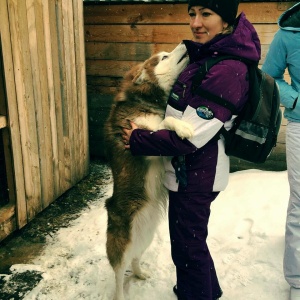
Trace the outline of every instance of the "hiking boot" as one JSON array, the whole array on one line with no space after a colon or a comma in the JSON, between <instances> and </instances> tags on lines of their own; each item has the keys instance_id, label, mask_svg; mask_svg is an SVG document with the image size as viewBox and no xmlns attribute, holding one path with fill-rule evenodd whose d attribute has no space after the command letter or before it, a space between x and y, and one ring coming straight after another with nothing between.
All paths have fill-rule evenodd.
<instances>
[{"instance_id":1,"label":"hiking boot","mask_svg":"<svg viewBox=\"0 0 300 300\"><path fill-rule=\"evenodd\" d=\"M297 288L291 287L290 292L290 300L300 300L300 288Z\"/></svg>"},{"instance_id":2,"label":"hiking boot","mask_svg":"<svg viewBox=\"0 0 300 300\"><path fill-rule=\"evenodd\" d=\"M173 291L177 297L178 290L177 292L177 288L176 284L173 288Z\"/></svg>"},{"instance_id":3,"label":"hiking boot","mask_svg":"<svg viewBox=\"0 0 300 300\"><path fill-rule=\"evenodd\" d=\"M185 298L182 298L182 297L178 295L178 291L177 286L176 284L173 288L173 291L179 300L185 300Z\"/></svg>"},{"instance_id":4,"label":"hiking boot","mask_svg":"<svg viewBox=\"0 0 300 300\"><path fill-rule=\"evenodd\" d=\"M178 298L178 293L177 286L176 284L173 288L173 291ZM223 292L220 288L220 297L219 295L220 298L216 298L215 300L217 300L221 298L221 297L223 293ZM297 299L299 298L294 298L297 300L299 300ZM293 300L295 299L290 299ZM300 297L299 299L300 300Z\"/></svg>"}]
</instances>

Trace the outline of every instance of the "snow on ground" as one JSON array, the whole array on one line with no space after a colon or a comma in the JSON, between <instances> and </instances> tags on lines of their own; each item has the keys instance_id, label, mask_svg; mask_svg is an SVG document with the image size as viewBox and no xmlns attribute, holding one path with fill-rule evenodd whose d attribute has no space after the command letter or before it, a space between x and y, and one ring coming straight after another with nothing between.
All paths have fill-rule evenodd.
<instances>
[{"instance_id":1,"label":"snow on ground","mask_svg":"<svg viewBox=\"0 0 300 300\"><path fill-rule=\"evenodd\" d=\"M286 171L280 172L273 172L254 170L248 170L230 174L230 181L226 191L221 193L213 204L209 226L209 236L208 243L214 260L220 283L224 293L222 299L227 300L281 300L288 299L289 288L283 277L282 264L284 245L284 230L289 191ZM114 274L108 262L105 251L106 229L107 216L104 207L104 201L112 192L112 182L106 186L106 195L95 202L76 219L69 228L61 228L53 239L50 239L42 254L29 265L14 265L10 270L14 273L35 270L42 272L43 278L35 288L25 296L24 300L61 300L93 299L112 300L114 291ZM151 278L145 281L137 280L128 270L124 286L126 300L177 300L171 289L175 283L175 270L170 255L170 247L166 217L159 227L153 242L144 255L142 266L150 272Z\"/></svg>"}]
</instances>

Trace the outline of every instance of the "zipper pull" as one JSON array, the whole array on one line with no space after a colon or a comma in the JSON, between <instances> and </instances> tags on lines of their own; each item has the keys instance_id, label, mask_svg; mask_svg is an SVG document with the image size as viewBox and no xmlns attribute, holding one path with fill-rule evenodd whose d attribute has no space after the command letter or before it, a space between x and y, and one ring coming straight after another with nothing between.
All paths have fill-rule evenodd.
<instances>
[{"instance_id":1,"label":"zipper pull","mask_svg":"<svg viewBox=\"0 0 300 300\"><path fill-rule=\"evenodd\" d=\"M183 87L184 88L183 91L183 99L185 97L185 93L187 85L184 84Z\"/></svg>"}]
</instances>

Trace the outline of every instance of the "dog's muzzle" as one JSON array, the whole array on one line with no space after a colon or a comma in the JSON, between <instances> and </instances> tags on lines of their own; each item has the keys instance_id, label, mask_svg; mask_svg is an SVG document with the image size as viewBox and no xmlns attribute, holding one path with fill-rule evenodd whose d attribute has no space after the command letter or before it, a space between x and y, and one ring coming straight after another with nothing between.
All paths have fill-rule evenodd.
<instances>
[{"instance_id":1,"label":"dog's muzzle","mask_svg":"<svg viewBox=\"0 0 300 300\"><path fill-rule=\"evenodd\" d=\"M184 58L188 57L188 52L185 52L178 62L177 64L179 64Z\"/></svg>"}]
</instances>

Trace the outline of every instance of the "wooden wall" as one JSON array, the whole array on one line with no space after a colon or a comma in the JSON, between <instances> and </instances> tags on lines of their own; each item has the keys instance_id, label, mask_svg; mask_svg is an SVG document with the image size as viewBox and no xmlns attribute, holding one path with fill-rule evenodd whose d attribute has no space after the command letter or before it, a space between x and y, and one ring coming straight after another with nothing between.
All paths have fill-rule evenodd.
<instances>
[{"instance_id":1,"label":"wooden wall","mask_svg":"<svg viewBox=\"0 0 300 300\"><path fill-rule=\"evenodd\" d=\"M0 30L2 54L1 60L3 64L4 92L0 97L0 105L6 106L5 111L0 117L3 121L3 129L6 133L5 141L7 152L5 156L8 172L13 179L9 204L0 209L0 240L4 238L12 231L23 226L48 205L87 174L89 169L88 127L87 114L86 79L83 16L83 0L0 0Z\"/></svg>"},{"instance_id":2,"label":"wooden wall","mask_svg":"<svg viewBox=\"0 0 300 300\"><path fill-rule=\"evenodd\" d=\"M143 61L155 52L163 50L167 51L171 50L184 39L192 39L190 30L186 4L156 3L117 4L100 2L96 4L85 4L84 9L85 42L86 52L87 85L88 93L90 140L90 151L91 155L99 156L103 155L102 133L103 123L106 118L112 99L118 90L123 74L138 62ZM244 11L249 19L254 25L259 35L262 46L262 55L261 64L264 60L267 50L278 28L276 19L295 2L262 2L258 3L240 3L239 12ZM283 121L277 147L266 163L262 165L255 165L232 159L232 170L247 168L256 168L277 170L286 169L285 156L285 132L286 120Z\"/></svg>"}]
</instances>

